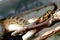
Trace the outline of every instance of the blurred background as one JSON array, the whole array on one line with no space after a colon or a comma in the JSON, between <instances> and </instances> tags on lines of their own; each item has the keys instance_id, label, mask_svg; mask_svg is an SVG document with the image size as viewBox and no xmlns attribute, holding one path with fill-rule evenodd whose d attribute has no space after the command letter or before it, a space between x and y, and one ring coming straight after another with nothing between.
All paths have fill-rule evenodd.
<instances>
[{"instance_id":1,"label":"blurred background","mask_svg":"<svg viewBox=\"0 0 60 40\"><path fill-rule=\"evenodd\" d=\"M58 6L59 7L60 7L59 3L60 5L60 0L0 0L0 19L4 19L3 18L13 14L17 14L24 11L31 9L36 7L41 6L45 4L50 4L48 3L55 2Z\"/></svg>"}]
</instances>

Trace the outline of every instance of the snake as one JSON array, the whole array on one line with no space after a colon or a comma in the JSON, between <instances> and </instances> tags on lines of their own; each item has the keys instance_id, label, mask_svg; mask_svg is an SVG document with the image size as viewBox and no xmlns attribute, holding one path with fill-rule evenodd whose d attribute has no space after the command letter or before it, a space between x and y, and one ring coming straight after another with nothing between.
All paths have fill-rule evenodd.
<instances>
[{"instance_id":1,"label":"snake","mask_svg":"<svg viewBox=\"0 0 60 40\"><path fill-rule=\"evenodd\" d=\"M6 18L2 20L0 20L0 21L3 25L5 29L5 31L9 31L8 28L9 25L13 24L21 26L22 28L26 27L24 26L30 24L28 21L28 20L25 19L19 15L15 16L17 15L14 16L13 14L13 16ZM54 7L53 11L49 9L49 10L36 20L34 23L41 23L48 19L57 9L57 5L54 3L50 3L52 4L45 5L41 7L35 8L35 9L27 12L27 13L34 11L39 10L39 8L41 9L46 7L49 6L54 6ZM33 33L34 34L36 31ZM23 11L23 13L24 13L24 12ZM25 12L25 13L26 13L26 12Z\"/></svg>"}]
</instances>

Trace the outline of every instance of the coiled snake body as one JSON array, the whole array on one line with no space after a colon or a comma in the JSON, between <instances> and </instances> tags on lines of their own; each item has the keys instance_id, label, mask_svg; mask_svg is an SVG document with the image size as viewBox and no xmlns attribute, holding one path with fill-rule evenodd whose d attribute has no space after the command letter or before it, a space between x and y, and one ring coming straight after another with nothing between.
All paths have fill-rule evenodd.
<instances>
[{"instance_id":1,"label":"coiled snake body","mask_svg":"<svg viewBox=\"0 0 60 40\"><path fill-rule=\"evenodd\" d=\"M8 26L12 24L19 25L21 28L22 26L22 30L25 26L26 25L31 24L27 21L29 20L26 20L19 16L13 16L11 17L10 17L2 21L3 24L6 29L6 31L9 31ZM50 4L44 7L51 6L51 5L54 6L54 8L52 12L50 9L42 16L37 19L34 23L41 23L48 19L49 17L50 15L51 17L51 13L52 14L56 11L57 7L57 5L53 3L51 4ZM30 31L28 31L23 37L22 36L23 40L28 40L31 36L37 32L37 30L35 29ZM14 34L15 33L11 34L14 35ZM30 34L29 35L29 36L26 35Z\"/></svg>"}]
</instances>

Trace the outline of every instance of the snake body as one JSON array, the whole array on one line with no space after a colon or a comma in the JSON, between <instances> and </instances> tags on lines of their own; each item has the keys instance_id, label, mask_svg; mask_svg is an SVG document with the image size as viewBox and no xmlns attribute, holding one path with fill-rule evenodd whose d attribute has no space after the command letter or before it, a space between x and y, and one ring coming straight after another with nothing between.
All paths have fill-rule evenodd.
<instances>
[{"instance_id":1,"label":"snake body","mask_svg":"<svg viewBox=\"0 0 60 40\"><path fill-rule=\"evenodd\" d=\"M23 17L17 16L12 16L8 18L7 18L2 21L2 23L6 29L6 31L10 31L8 30L7 30L9 25L12 24L16 24L24 28L25 25L28 24L29 24L27 20L22 18ZM52 14L56 11L57 7L58 6L54 3L50 4L44 7L51 6L51 5L54 6L54 8L52 12L50 9L42 16L37 19L34 23L41 23L48 19L51 15ZM32 35L30 36L29 36L26 38L25 39L23 35L23 40L27 40L27 38L29 38L38 30L31 30L33 31L29 31L27 34L30 32L32 32L30 34Z\"/></svg>"}]
</instances>

